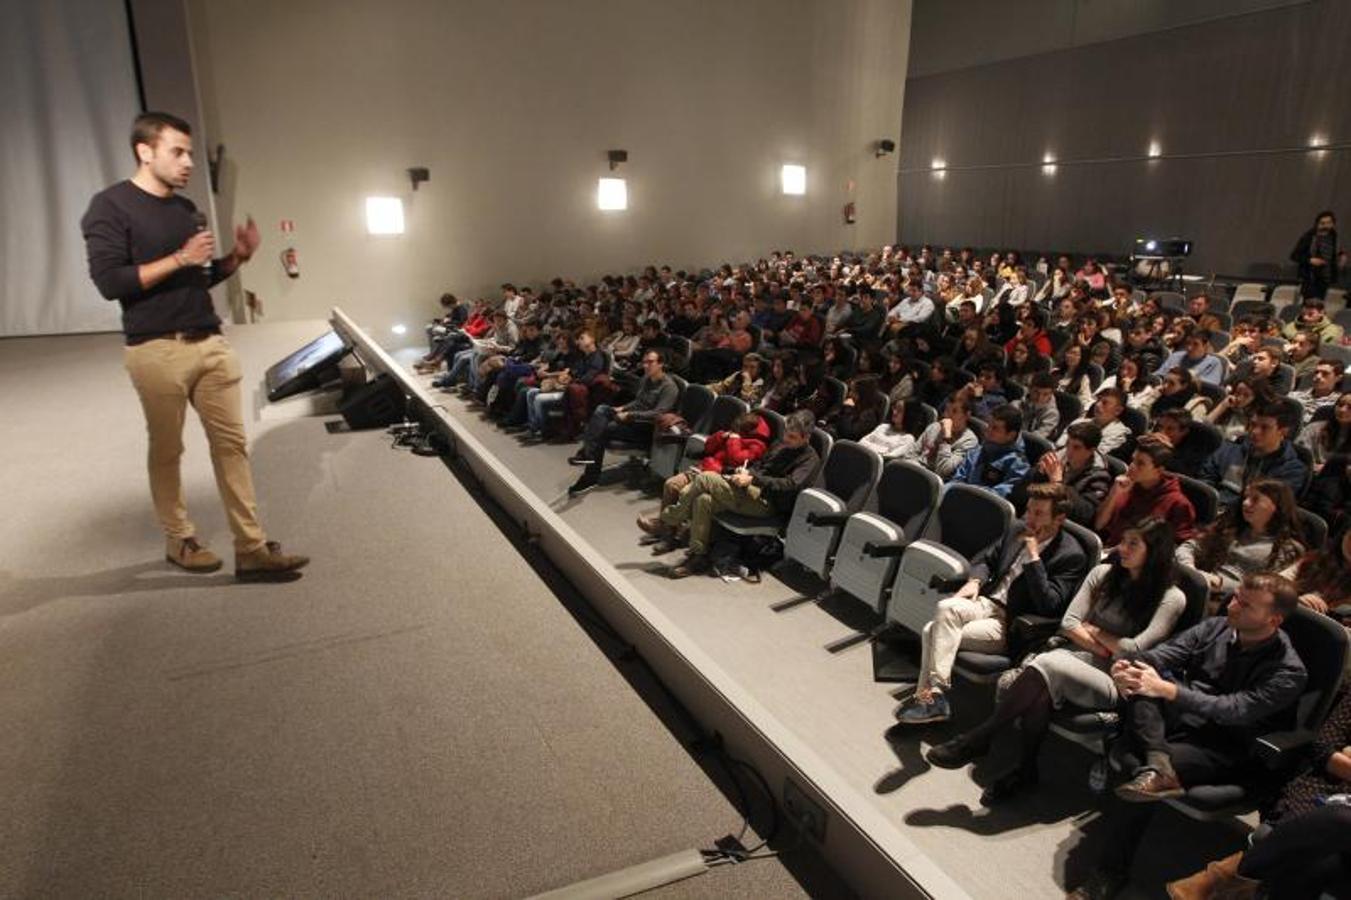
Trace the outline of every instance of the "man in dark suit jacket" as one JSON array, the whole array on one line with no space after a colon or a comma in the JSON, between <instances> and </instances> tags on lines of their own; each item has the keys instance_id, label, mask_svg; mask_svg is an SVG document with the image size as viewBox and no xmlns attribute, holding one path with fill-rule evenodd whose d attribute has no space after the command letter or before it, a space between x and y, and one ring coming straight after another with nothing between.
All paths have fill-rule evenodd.
<instances>
[{"instance_id":1,"label":"man in dark suit jacket","mask_svg":"<svg viewBox=\"0 0 1351 900\"><path fill-rule=\"evenodd\" d=\"M957 653L962 648L998 654L1006 649L1006 622L1026 613L1060 618L1088 570L1086 554L1076 539L1062 530L1071 505L1064 484L1031 484L1023 521L1017 524L1007 539L971 560L970 579L953 596L938 602L931 622L923 628L921 669L917 688L911 702L897 712L900 723L914 725L945 721L952 716L946 693Z\"/></svg>"}]
</instances>

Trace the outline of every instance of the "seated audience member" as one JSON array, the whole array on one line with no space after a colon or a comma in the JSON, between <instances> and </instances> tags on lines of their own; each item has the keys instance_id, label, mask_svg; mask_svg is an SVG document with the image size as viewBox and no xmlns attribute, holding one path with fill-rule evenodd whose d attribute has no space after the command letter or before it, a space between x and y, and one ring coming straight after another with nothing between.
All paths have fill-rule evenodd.
<instances>
[{"instance_id":1,"label":"seated audience member","mask_svg":"<svg viewBox=\"0 0 1351 900\"><path fill-rule=\"evenodd\" d=\"M1223 382L1225 371L1224 363L1220 357L1211 352L1211 333L1202 329L1195 329L1185 338L1184 349L1174 351L1159 365L1154 374L1161 377L1180 367L1192 373L1198 380L1217 385Z\"/></svg>"},{"instance_id":2,"label":"seated audience member","mask_svg":"<svg viewBox=\"0 0 1351 900\"><path fill-rule=\"evenodd\" d=\"M1027 343L1015 341L1009 356L1010 363L1008 374L1008 380L1022 386L1025 390L1029 390L1033 381L1036 377L1050 372L1049 359ZM1054 378L1050 383L1054 391Z\"/></svg>"},{"instance_id":3,"label":"seated audience member","mask_svg":"<svg viewBox=\"0 0 1351 900\"><path fill-rule=\"evenodd\" d=\"M517 380L515 397L510 402L510 409L502 423L509 430L519 430L530 427L534 422L530 419L531 397L537 397L547 388L549 393L562 397L562 390L558 382L565 377L570 366L576 358L572 335L569 331L560 328L553 334L553 346L545 350L533 365L533 372Z\"/></svg>"},{"instance_id":4,"label":"seated audience member","mask_svg":"<svg viewBox=\"0 0 1351 900\"><path fill-rule=\"evenodd\" d=\"M1209 458L1213 450L1202 431L1194 426L1194 418L1185 408L1164 410L1155 420L1155 431L1164 437L1173 448L1169 470L1174 473L1194 478L1198 476L1201 468Z\"/></svg>"},{"instance_id":5,"label":"seated audience member","mask_svg":"<svg viewBox=\"0 0 1351 900\"><path fill-rule=\"evenodd\" d=\"M850 298L844 291L838 291L832 303L825 311L825 334L827 338L834 337L847 331L847 326L854 313L854 308L850 302Z\"/></svg>"},{"instance_id":6,"label":"seated audience member","mask_svg":"<svg viewBox=\"0 0 1351 900\"><path fill-rule=\"evenodd\" d=\"M666 536L689 523L689 554L670 574L676 578L708 572L710 565L708 553L714 515L723 511L764 518L790 513L798 493L807 486L818 466L819 457L809 441L814 424L810 413L801 410L787 416L785 435L760 459L729 473L700 472L680 495L676 503L664 508L656 517L640 517L638 526L649 534Z\"/></svg>"},{"instance_id":7,"label":"seated audience member","mask_svg":"<svg viewBox=\"0 0 1351 900\"><path fill-rule=\"evenodd\" d=\"M1297 589L1300 604L1321 614L1329 614L1340 606L1351 604L1351 528L1343 527L1339 533L1333 532L1325 547L1313 548L1296 562L1282 570L1281 575L1291 579Z\"/></svg>"},{"instance_id":8,"label":"seated audience member","mask_svg":"<svg viewBox=\"0 0 1351 900\"><path fill-rule=\"evenodd\" d=\"M1286 482L1297 495L1303 490L1310 473L1309 469L1300 458L1288 438L1289 424L1282 421L1283 411L1279 405L1273 404L1255 409L1250 415L1248 433L1240 439L1223 443L1203 465L1198 477L1218 490L1221 507L1236 507L1241 500L1246 484L1258 478L1272 478Z\"/></svg>"},{"instance_id":9,"label":"seated audience member","mask_svg":"<svg viewBox=\"0 0 1351 900\"><path fill-rule=\"evenodd\" d=\"M918 439L905 429L906 402L902 401L892 401L889 412L889 422L880 424L872 431L860 439L858 443L875 451L884 459L913 459L918 453Z\"/></svg>"},{"instance_id":10,"label":"seated audience member","mask_svg":"<svg viewBox=\"0 0 1351 900\"><path fill-rule=\"evenodd\" d=\"M477 368L477 364L483 355L506 352L518 341L517 328L504 312L499 310L491 316L492 326L480 337L474 338L470 346L455 352L446 372L436 378L433 382L434 387L449 388L466 381Z\"/></svg>"},{"instance_id":11,"label":"seated audience member","mask_svg":"<svg viewBox=\"0 0 1351 900\"><path fill-rule=\"evenodd\" d=\"M1172 532L1168 525L1159 519L1146 519L1126 530L1114 556L1088 573L1063 616L1059 632L1046 651L1033 655L1003 694L991 716L975 728L931 748L925 756L932 765L955 769L987 754L994 736L1017 721L1021 723L1021 752L1016 767L990 785L982 795L982 804L993 805L1039 783L1037 758L1054 710L1067 703L1084 710L1113 710L1121 698L1110 670L1123 655L1149 649L1170 635L1186 606L1185 594L1175 585Z\"/></svg>"},{"instance_id":12,"label":"seated audience member","mask_svg":"<svg viewBox=\"0 0 1351 900\"><path fill-rule=\"evenodd\" d=\"M1009 403L995 408L991 413L983 442L968 453L951 477L952 482L984 487L1007 499L1016 484L1024 478L1030 467L1021 433L1022 419L1021 412Z\"/></svg>"},{"instance_id":13,"label":"seated audience member","mask_svg":"<svg viewBox=\"0 0 1351 900\"><path fill-rule=\"evenodd\" d=\"M1086 349L1071 341L1062 352L1058 366L1052 371L1057 381L1057 390L1078 398L1085 409L1091 405L1093 392L1091 378L1089 372L1089 361Z\"/></svg>"},{"instance_id":14,"label":"seated audience member","mask_svg":"<svg viewBox=\"0 0 1351 900\"><path fill-rule=\"evenodd\" d=\"M630 316L625 316L622 321L620 329L613 332L601 343L601 348L610 353L617 367L626 368L637 353L642 340L642 333L636 317Z\"/></svg>"},{"instance_id":15,"label":"seated audience member","mask_svg":"<svg viewBox=\"0 0 1351 900\"><path fill-rule=\"evenodd\" d=\"M1280 625L1298 606L1294 586L1286 579L1270 574L1247 575L1223 617L1211 617L1151 649L1125 655L1112 664L1111 675L1121 698L1122 735L1113 754L1119 755L1129 779L1116 788L1117 801L1105 811L1106 838L1090 880L1070 894L1070 898L1111 898L1126 884L1129 867L1158 801L1182 795L1188 787L1241 780L1252 770L1252 739L1258 734L1290 728L1295 704L1304 688L1308 673Z\"/></svg>"},{"instance_id":16,"label":"seated audience member","mask_svg":"<svg viewBox=\"0 0 1351 900\"><path fill-rule=\"evenodd\" d=\"M972 414L979 419L987 419L994 409L1009 403L1002 380L1002 368L998 363L988 361L980 363L976 377L961 390L967 393L971 401Z\"/></svg>"},{"instance_id":17,"label":"seated audience member","mask_svg":"<svg viewBox=\"0 0 1351 900\"><path fill-rule=\"evenodd\" d=\"M839 410L825 421L824 426L836 439L859 441L883 422L883 406L885 399L878 388L878 379L874 376L866 375L855 378L850 384L848 392Z\"/></svg>"},{"instance_id":18,"label":"seated audience member","mask_svg":"<svg viewBox=\"0 0 1351 900\"><path fill-rule=\"evenodd\" d=\"M701 471L720 473L731 471L761 458L768 449L770 432L768 419L755 412L748 412L738 417L731 424L730 428L715 432L706 438L699 464L666 479L663 485L663 507L676 503L680 494Z\"/></svg>"},{"instance_id":19,"label":"seated audience member","mask_svg":"<svg viewBox=\"0 0 1351 900\"><path fill-rule=\"evenodd\" d=\"M1225 397L1205 414L1205 419L1218 427L1225 440L1235 440L1247 433L1249 416L1252 410L1269 406L1277 397L1268 380L1261 378L1241 377L1233 380L1226 387Z\"/></svg>"},{"instance_id":20,"label":"seated audience member","mask_svg":"<svg viewBox=\"0 0 1351 900\"><path fill-rule=\"evenodd\" d=\"M821 361L825 374L844 382L848 382L853 375L856 356L849 348L843 339L837 337L827 338L824 346Z\"/></svg>"},{"instance_id":21,"label":"seated audience member","mask_svg":"<svg viewBox=\"0 0 1351 900\"><path fill-rule=\"evenodd\" d=\"M1042 372L1034 376L1024 398L1019 405L1023 412L1025 432L1050 440L1058 430L1060 423L1059 411L1054 397L1056 380L1049 372Z\"/></svg>"},{"instance_id":22,"label":"seated audience member","mask_svg":"<svg viewBox=\"0 0 1351 900\"><path fill-rule=\"evenodd\" d=\"M1120 390L1128 407L1149 415L1153 405L1160 395L1159 387L1151 382L1150 378L1142 373L1139 357L1126 356L1121 359L1117 371L1106 377L1095 394L1112 389Z\"/></svg>"},{"instance_id":23,"label":"seated audience member","mask_svg":"<svg viewBox=\"0 0 1351 900\"><path fill-rule=\"evenodd\" d=\"M511 400L516 380L532 373L534 364L544 351L545 345L537 320L524 318L519 324L520 339L507 353L492 355L481 361L477 374L476 399L485 403L489 402L489 396L495 388L499 396L505 388ZM490 415L494 413L494 408L489 408Z\"/></svg>"},{"instance_id":24,"label":"seated audience member","mask_svg":"<svg viewBox=\"0 0 1351 900\"><path fill-rule=\"evenodd\" d=\"M708 324L707 319L699 314L698 305L692 300L687 300L681 304L679 313L668 322L666 327L668 332L677 336L691 339Z\"/></svg>"},{"instance_id":25,"label":"seated audience member","mask_svg":"<svg viewBox=\"0 0 1351 900\"><path fill-rule=\"evenodd\" d=\"M925 294L922 282L913 280L906 286L905 293L886 315L886 333L892 337L929 328L934 314L935 308L933 300Z\"/></svg>"},{"instance_id":26,"label":"seated audience member","mask_svg":"<svg viewBox=\"0 0 1351 900\"><path fill-rule=\"evenodd\" d=\"M1110 454L1119 447L1123 446L1131 438L1131 431L1119 418L1125 407L1125 398L1121 390L1112 388L1099 392L1087 416L1076 421L1081 422L1092 421L1101 431L1101 439L1098 449L1104 454ZM1068 432L1062 434L1057 446L1063 447L1067 439Z\"/></svg>"},{"instance_id":27,"label":"seated audience member","mask_svg":"<svg viewBox=\"0 0 1351 900\"><path fill-rule=\"evenodd\" d=\"M642 443L651 442L653 425L658 416L674 409L678 400L679 390L675 382L664 370L664 361L659 351L650 351L641 359L646 373L638 386L634 399L618 408L603 404L598 406L588 422L582 437L582 447L568 461L574 465L584 466L585 470L577 482L569 488L569 495L577 496L598 485L606 448L611 441Z\"/></svg>"},{"instance_id":28,"label":"seated audience member","mask_svg":"<svg viewBox=\"0 0 1351 900\"><path fill-rule=\"evenodd\" d=\"M784 414L792 411L800 388L800 365L794 351L781 351L773 356L770 365L770 373L769 384L760 405L764 408Z\"/></svg>"},{"instance_id":29,"label":"seated audience member","mask_svg":"<svg viewBox=\"0 0 1351 900\"><path fill-rule=\"evenodd\" d=\"M582 331L575 340L577 355L569 369L568 378L563 388L563 406L564 412L563 433L566 440L575 440L590 417L590 405L610 393L606 355L597 347L594 335L588 331Z\"/></svg>"},{"instance_id":30,"label":"seated audience member","mask_svg":"<svg viewBox=\"0 0 1351 900\"><path fill-rule=\"evenodd\" d=\"M1158 337L1152 330L1147 320L1139 319L1126 332L1126 342L1122 352L1128 356L1133 356L1137 359L1141 376L1147 376L1159 367L1165 355L1164 349Z\"/></svg>"},{"instance_id":31,"label":"seated audience member","mask_svg":"<svg viewBox=\"0 0 1351 900\"><path fill-rule=\"evenodd\" d=\"M1247 849L1210 865L1196 875L1168 884L1169 896L1185 900L1205 898L1307 898L1351 896L1346 859L1351 856L1351 804L1326 802L1327 797L1351 795L1351 691L1346 691L1322 725L1312 745L1308 769L1284 785L1274 805L1264 813L1261 826L1251 835Z\"/></svg>"},{"instance_id":32,"label":"seated audience member","mask_svg":"<svg viewBox=\"0 0 1351 900\"><path fill-rule=\"evenodd\" d=\"M892 405L910 400L915 392L915 378L906 355L899 352L886 356L882 371L879 377L879 389L886 393Z\"/></svg>"},{"instance_id":33,"label":"seated audience member","mask_svg":"<svg viewBox=\"0 0 1351 900\"><path fill-rule=\"evenodd\" d=\"M1335 456L1351 457L1351 394L1340 394L1333 408L1331 416L1322 418L1307 425L1299 434L1296 443L1310 451L1315 473L1321 473L1327 462Z\"/></svg>"},{"instance_id":34,"label":"seated audience member","mask_svg":"<svg viewBox=\"0 0 1351 900\"><path fill-rule=\"evenodd\" d=\"M803 348L815 348L821 345L824 335L824 326L821 320L817 318L809 304L801 304L795 315L779 332L779 343L780 347Z\"/></svg>"},{"instance_id":35,"label":"seated audience member","mask_svg":"<svg viewBox=\"0 0 1351 900\"><path fill-rule=\"evenodd\" d=\"M1066 488L1069 507L1069 519L1092 530L1096 512L1111 488L1113 479L1104 457L1099 448L1101 432L1090 420L1073 423L1066 431L1067 439L1060 449L1043 454L1032 468L1024 484L1029 486L1042 483L1061 484ZM1015 491L1013 496L1016 507L1020 502L1026 489Z\"/></svg>"},{"instance_id":36,"label":"seated audience member","mask_svg":"<svg viewBox=\"0 0 1351 900\"><path fill-rule=\"evenodd\" d=\"M1231 383L1241 378L1268 383L1273 393L1277 395L1285 395L1294 388L1293 369L1282 369L1279 351L1275 347L1265 346L1257 348L1230 376L1227 382Z\"/></svg>"},{"instance_id":37,"label":"seated audience member","mask_svg":"<svg viewBox=\"0 0 1351 900\"><path fill-rule=\"evenodd\" d=\"M738 397L752 407L759 406L765 395L766 383L763 376L764 360L758 353L746 353L741 362L741 366L738 371L721 380L707 385L715 395L726 395Z\"/></svg>"},{"instance_id":38,"label":"seated audience member","mask_svg":"<svg viewBox=\"0 0 1351 900\"><path fill-rule=\"evenodd\" d=\"M1028 614L1060 617L1087 569L1087 560L1077 540L1062 531L1069 505L1064 486L1045 484L1030 488L1026 513L1003 542L997 543L971 561L970 578L953 596L938 602L932 620L923 628L920 672L915 694L896 716L906 726L944 721L952 716L947 694L958 649L1000 653L1006 647L1006 625L1010 618Z\"/></svg>"},{"instance_id":39,"label":"seated audience member","mask_svg":"<svg viewBox=\"0 0 1351 900\"><path fill-rule=\"evenodd\" d=\"M916 392L920 401L936 409L941 409L946 401L957 389L956 373L958 366L950 357L940 356L927 367L927 376L917 387Z\"/></svg>"},{"instance_id":40,"label":"seated audience member","mask_svg":"<svg viewBox=\"0 0 1351 900\"><path fill-rule=\"evenodd\" d=\"M1185 409L1195 417L1203 415L1210 405L1207 399L1199 390L1197 379L1193 373L1183 368L1179 367L1171 370L1164 376L1159 388L1159 395L1152 405L1150 411L1155 417L1166 411L1176 409Z\"/></svg>"},{"instance_id":41,"label":"seated audience member","mask_svg":"<svg viewBox=\"0 0 1351 900\"><path fill-rule=\"evenodd\" d=\"M853 309L852 314L845 324L843 332L851 336L858 345L873 344L879 340L886 311L877 304L876 296L871 289L863 288L857 296L857 306Z\"/></svg>"},{"instance_id":42,"label":"seated audience member","mask_svg":"<svg viewBox=\"0 0 1351 900\"><path fill-rule=\"evenodd\" d=\"M1039 356L1049 359L1053 354L1052 344L1049 336L1044 327L1044 315L1038 308L1028 308L1020 320L1018 333L1003 346L1007 355L1012 358L1015 347L1019 344L1023 344L1035 350Z\"/></svg>"},{"instance_id":43,"label":"seated audience member","mask_svg":"<svg viewBox=\"0 0 1351 900\"><path fill-rule=\"evenodd\" d=\"M1193 535L1195 528L1195 509L1183 492L1177 477L1167 471L1173 451L1165 439L1158 435L1146 434L1139 439L1126 472L1114 479L1112 487L1096 513L1094 525L1107 547L1115 547L1127 528L1146 518L1158 518L1168 523L1172 529L1175 542L1185 541Z\"/></svg>"},{"instance_id":44,"label":"seated audience member","mask_svg":"<svg viewBox=\"0 0 1351 900\"><path fill-rule=\"evenodd\" d=\"M1211 594L1223 601L1233 594L1244 576L1250 573L1280 571L1295 562L1304 553L1294 495L1286 483L1267 479L1260 479L1248 483L1240 509L1226 509L1212 524L1178 547L1177 561L1199 571L1207 581Z\"/></svg>"},{"instance_id":45,"label":"seated audience member","mask_svg":"<svg viewBox=\"0 0 1351 900\"><path fill-rule=\"evenodd\" d=\"M1294 369L1295 377L1297 381L1312 374L1315 368L1321 360L1319 353L1319 342L1317 336L1310 332L1302 330L1286 345L1287 361Z\"/></svg>"},{"instance_id":46,"label":"seated audience member","mask_svg":"<svg viewBox=\"0 0 1351 900\"><path fill-rule=\"evenodd\" d=\"M1337 343L1343 338L1343 329L1326 316L1324 300L1308 296L1303 301L1298 319L1286 324L1280 333L1286 340L1294 340L1300 331L1307 331L1316 337L1320 343Z\"/></svg>"},{"instance_id":47,"label":"seated audience member","mask_svg":"<svg viewBox=\"0 0 1351 900\"><path fill-rule=\"evenodd\" d=\"M991 343L983 327L977 322L967 326L961 331L957 342L952 351L952 357L959 367L973 373L979 373L981 367L989 364L1002 365L1003 355L999 348Z\"/></svg>"},{"instance_id":48,"label":"seated audience member","mask_svg":"<svg viewBox=\"0 0 1351 900\"><path fill-rule=\"evenodd\" d=\"M1342 395L1340 389L1342 374L1339 364L1329 361L1321 361L1314 367L1311 384L1308 389L1291 392L1289 396L1302 404L1304 408L1303 424L1307 425L1319 411L1335 404Z\"/></svg>"},{"instance_id":49,"label":"seated audience member","mask_svg":"<svg viewBox=\"0 0 1351 900\"><path fill-rule=\"evenodd\" d=\"M918 444L918 454L915 460L945 480L949 479L963 462L969 453L979 448L981 441L969 424L971 417L969 403L966 398L958 394L953 396L944 407L941 418L929 425L921 434Z\"/></svg>"}]
</instances>

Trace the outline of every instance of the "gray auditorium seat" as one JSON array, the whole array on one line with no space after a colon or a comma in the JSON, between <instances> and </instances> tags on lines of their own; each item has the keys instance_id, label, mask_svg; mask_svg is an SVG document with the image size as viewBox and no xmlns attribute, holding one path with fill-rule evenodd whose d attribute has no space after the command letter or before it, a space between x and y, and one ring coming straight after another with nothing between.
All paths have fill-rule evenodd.
<instances>
[{"instance_id":1,"label":"gray auditorium seat","mask_svg":"<svg viewBox=\"0 0 1351 900\"><path fill-rule=\"evenodd\" d=\"M664 479L669 477L677 471L685 450L686 434L678 434L654 432L649 457L649 466L653 474ZM716 398L711 390L702 384L686 385L676 409L684 419L695 427L703 425Z\"/></svg>"},{"instance_id":2,"label":"gray auditorium seat","mask_svg":"<svg viewBox=\"0 0 1351 900\"><path fill-rule=\"evenodd\" d=\"M909 543L919 538L938 503L943 484L935 474L917 463L895 460L885 465L875 491L876 512L857 512L849 517L840 539L830 577L831 586L860 600L880 614L885 609L901 554Z\"/></svg>"},{"instance_id":3,"label":"gray auditorium seat","mask_svg":"<svg viewBox=\"0 0 1351 900\"><path fill-rule=\"evenodd\" d=\"M842 440L835 442L822 470L821 485L803 490L798 496L788 524L785 541L785 556L821 578L825 578L830 570L843 529L850 516L861 510L869 498L881 475L884 462L876 452L853 441Z\"/></svg>"},{"instance_id":4,"label":"gray auditorium seat","mask_svg":"<svg viewBox=\"0 0 1351 900\"><path fill-rule=\"evenodd\" d=\"M931 619L937 602L953 593L967 577L971 558L988 547L1004 539L1015 519L1012 504L985 488L962 484L948 484L944 488L936 514L927 523L923 537L908 546L901 560L885 615L888 622L898 624L918 634Z\"/></svg>"},{"instance_id":5,"label":"gray auditorium seat","mask_svg":"<svg viewBox=\"0 0 1351 900\"><path fill-rule=\"evenodd\" d=\"M1183 494L1192 502L1196 515L1196 522L1198 526L1208 524L1214 520L1219 510L1219 498L1216 489L1210 485L1198 479L1176 473Z\"/></svg>"}]
</instances>

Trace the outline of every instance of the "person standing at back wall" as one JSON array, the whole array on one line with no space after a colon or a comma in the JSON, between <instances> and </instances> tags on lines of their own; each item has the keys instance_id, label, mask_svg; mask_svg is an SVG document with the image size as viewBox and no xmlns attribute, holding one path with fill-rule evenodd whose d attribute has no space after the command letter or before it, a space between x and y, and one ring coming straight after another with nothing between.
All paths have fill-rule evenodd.
<instances>
[{"instance_id":1,"label":"person standing at back wall","mask_svg":"<svg viewBox=\"0 0 1351 900\"><path fill-rule=\"evenodd\" d=\"M235 228L235 244L227 255L213 259L216 239L191 201L175 193L187 185L194 167L190 124L168 113L148 112L135 118L130 141L137 164L135 175L94 195L81 222L91 278L104 298L120 301L126 344L123 359L145 414L149 441L148 464L152 501L166 537L166 560L190 572L215 572L223 561L200 541L186 510L181 484L182 433L189 404L195 409L206 433L217 484L234 537L236 578L242 581L281 581L297 579L309 558L283 553L279 544L268 540L259 522L242 414L241 367L234 351L221 333L221 323L212 306L208 288L232 276L256 251L261 240L255 222Z\"/></svg>"}]
</instances>

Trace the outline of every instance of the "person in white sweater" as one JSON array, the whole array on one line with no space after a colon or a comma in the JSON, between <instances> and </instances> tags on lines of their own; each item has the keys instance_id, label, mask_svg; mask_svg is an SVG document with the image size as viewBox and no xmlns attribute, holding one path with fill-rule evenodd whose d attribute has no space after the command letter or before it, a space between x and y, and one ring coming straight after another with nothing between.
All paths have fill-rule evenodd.
<instances>
[{"instance_id":1,"label":"person in white sweater","mask_svg":"<svg viewBox=\"0 0 1351 900\"><path fill-rule=\"evenodd\" d=\"M889 421L878 425L874 430L861 438L860 443L864 446L874 450L884 459L914 459L918 453L918 439L904 429L905 407L904 401L892 402L889 414Z\"/></svg>"}]
</instances>

